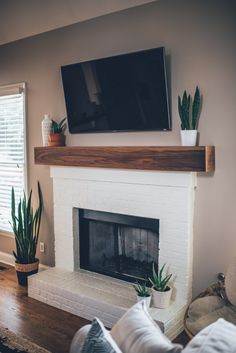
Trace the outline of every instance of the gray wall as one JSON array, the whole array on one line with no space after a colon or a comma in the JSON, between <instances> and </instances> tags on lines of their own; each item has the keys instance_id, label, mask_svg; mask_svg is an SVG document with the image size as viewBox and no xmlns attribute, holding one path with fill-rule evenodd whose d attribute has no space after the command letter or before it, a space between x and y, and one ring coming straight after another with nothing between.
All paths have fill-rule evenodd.
<instances>
[{"instance_id":1,"label":"gray wall","mask_svg":"<svg viewBox=\"0 0 236 353\"><path fill-rule=\"evenodd\" d=\"M179 120L177 108L177 97L186 89L192 93L198 83L204 97L203 108L199 128L201 145L212 144L216 146L216 173L212 176L199 175L196 196L194 222L194 292L197 293L211 282L217 272L225 270L230 257L236 250L236 209L235 205L236 193L235 183L236 179L236 140L235 136L236 126L236 107L235 70L236 56L234 7L234 1L208 0L162 0L152 3L63 28L0 47L0 84L26 81L28 86L27 109L28 142L29 160L29 185L35 187L36 180L40 180L44 195L45 208L41 239L46 243L46 253L40 258L43 263L53 265L54 258L53 247L53 225L52 184L49 174L49 168L45 166L35 166L33 159L33 148L42 144L41 139L41 121L44 113L50 113L54 118L66 116L60 73L60 65L142 49L161 46L166 46L171 95L173 130L169 132L128 133L84 135L68 135L67 140L68 145L180 145ZM0 235L0 250L10 252L13 246L13 240Z\"/></svg>"},{"instance_id":2,"label":"gray wall","mask_svg":"<svg viewBox=\"0 0 236 353\"><path fill-rule=\"evenodd\" d=\"M11 0L0 0L0 45L52 30L69 25L112 13L122 10L134 7L157 0L83 0L23 0L19 1Z\"/></svg>"}]
</instances>

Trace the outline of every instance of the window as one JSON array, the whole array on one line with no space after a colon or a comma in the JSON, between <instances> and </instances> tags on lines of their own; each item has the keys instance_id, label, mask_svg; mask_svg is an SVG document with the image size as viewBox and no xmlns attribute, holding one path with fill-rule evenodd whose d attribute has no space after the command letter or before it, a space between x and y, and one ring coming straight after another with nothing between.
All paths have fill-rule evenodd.
<instances>
[{"instance_id":1,"label":"window","mask_svg":"<svg viewBox=\"0 0 236 353\"><path fill-rule=\"evenodd\" d=\"M0 86L0 231L12 231L9 221L11 221L11 188L14 187L16 198L20 197L26 185L26 167L25 160L26 160L25 145L25 83L6 86Z\"/></svg>"}]
</instances>

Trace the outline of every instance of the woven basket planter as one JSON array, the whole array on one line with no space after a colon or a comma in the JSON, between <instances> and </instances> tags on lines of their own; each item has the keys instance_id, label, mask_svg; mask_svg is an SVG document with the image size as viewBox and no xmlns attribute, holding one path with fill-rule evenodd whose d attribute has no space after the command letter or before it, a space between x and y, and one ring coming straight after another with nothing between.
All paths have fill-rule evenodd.
<instances>
[{"instance_id":1,"label":"woven basket planter","mask_svg":"<svg viewBox=\"0 0 236 353\"><path fill-rule=\"evenodd\" d=\"M29 276L38 272L39 262L38 258L34 263L27 264L23 264L15 262L15 267L19 284L25 286L27 286L28 282L28 276Z\"/></svg>"}]
</instances>

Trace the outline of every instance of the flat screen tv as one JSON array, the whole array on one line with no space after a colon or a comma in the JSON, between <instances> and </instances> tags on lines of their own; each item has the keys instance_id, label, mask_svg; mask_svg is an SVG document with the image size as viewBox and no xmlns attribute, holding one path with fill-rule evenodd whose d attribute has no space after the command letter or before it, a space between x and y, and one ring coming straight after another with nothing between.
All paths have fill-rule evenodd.
<instances>
[{"instance_id":1,"label":"flat screen tv","mask_svg":"<svg viewBox=\"0 0 236 353\"><path fill-rule=\"evenodd\" d=\"M163 47L159 48L142 51L84 62L74 64L61 67L61 71L68 119L69 131L74 133L108 132L170 130L171 126L169 112L165 60L165 52Z\"/></svg>"}]
</instances>

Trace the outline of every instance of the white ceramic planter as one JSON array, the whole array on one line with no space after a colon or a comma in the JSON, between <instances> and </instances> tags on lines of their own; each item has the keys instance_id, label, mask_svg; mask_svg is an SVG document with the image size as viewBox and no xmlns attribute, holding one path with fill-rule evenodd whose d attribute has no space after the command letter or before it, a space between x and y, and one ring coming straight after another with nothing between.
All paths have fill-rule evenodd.
<instances>
[{"instance_id":1,"label":"white ceramic planter","mask_svg":"<svg viewBox=\"0 0 236 353\"><path fill-rule=\"evenodd\" d=\"M197 140L197 130L181 130L181 142L182 146L196 146Z\"/></svg>"},{"instance_id":2,"label":"white ceramic planter","mask_svg":"<svg viewBox=\"0 0 236 353\"><path fill-rule=\"evenodd\" d=\"M158 291L152 288L152 303L154 307L164 309L168 307L169 306L172 292L172 288L171 287L168 291L162 292Z\"/></svg>"},{"instance_id":3,"label":"white ceramic planter","mask_svg":"<svg viewBox=\"0 0 236 353\"><path fill-rule=\"evenodd\" d=\"M151 294L149 297L145 297L137 296L137 302L142 301L144 300L146 303L147 308L150 307L151 301Z\"/></svg>"}]
</instances>

